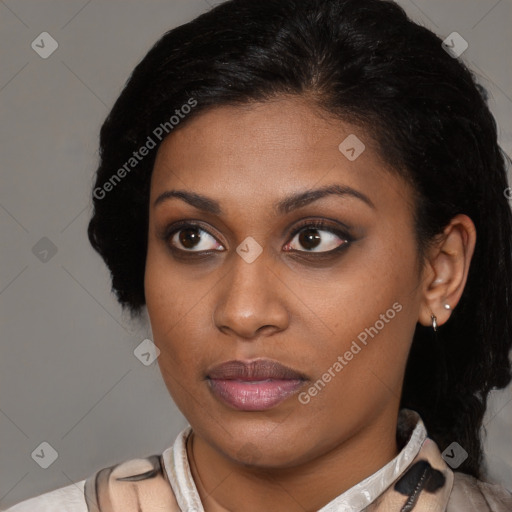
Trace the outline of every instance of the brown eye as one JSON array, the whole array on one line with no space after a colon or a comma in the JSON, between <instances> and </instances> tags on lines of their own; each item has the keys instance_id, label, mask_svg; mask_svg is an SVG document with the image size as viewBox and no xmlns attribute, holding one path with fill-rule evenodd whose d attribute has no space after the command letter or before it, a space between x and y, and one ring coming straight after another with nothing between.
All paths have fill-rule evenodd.
<instances>
[{"instance_id":1,"label":"brown eye","mask_svg":"<svg viewBox=\"0 0 512 512\"><path fill-rule=\"evenodd\" d=\"M301 245L308 250L312 250L316 248L321 242L322 237L318 233L318 229L308 228L304 230L299 234L298 240Z\"/></svg>"},{"instance_id":2,"label":"brown eye","mask_svg":"<svg viewBox=\"0 0 512 512\"><path fill-rule=\"evenodd\" d=\"M205 230L193 224L184 225L169 234L170 244L180 250L187 252L198 252L216 250L224 250L223 246L210 234Z\"/></svg>"},{"instance_id":3,"label":"brown eye","mask_svg":"<svg viewBox=\"0 0 512 512\"><path fill-rule=\"evenodd\" d=\"M178 238L180 243L187 249L193 249L197 243L199 243L201 239L200 230L194 226L189 228L183 229L178 232Z\"/></svg>"},{"instance_id":4,"label":"brown eye","mask_svg":"<svg viewBox=\"0 0 512 512\"><path fill-rule=\"evenodd\" d=\"M294 250L300 252L322 253L329 252L351 241L351 237L341 233L337 234L334 228L325 227L322 223L317 225L314 223L296 232L290 243L285 246L286 250Z\"/></svg>"}]
</instances>

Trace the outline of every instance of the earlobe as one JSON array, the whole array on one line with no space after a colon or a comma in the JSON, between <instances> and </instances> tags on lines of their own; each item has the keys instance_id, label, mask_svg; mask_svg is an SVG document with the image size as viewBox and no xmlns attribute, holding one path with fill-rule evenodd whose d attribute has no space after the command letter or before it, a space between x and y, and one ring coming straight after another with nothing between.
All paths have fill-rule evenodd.
<instances>
[{"instance_id":1,"label":"earlobe","mask_svg":"<svg viewBox=\"0 0 512 512\"><path fill-rule=\"evenodd\" d=\"M445 229L442 236L437 244L431 248L424 280L423 297L421 302L418 321L423 325L430 326L436 331L439 325L446 323L463 293L476 241L476 230L472 221L467 215L457 214Z\"/></svg>"}]
</instances>

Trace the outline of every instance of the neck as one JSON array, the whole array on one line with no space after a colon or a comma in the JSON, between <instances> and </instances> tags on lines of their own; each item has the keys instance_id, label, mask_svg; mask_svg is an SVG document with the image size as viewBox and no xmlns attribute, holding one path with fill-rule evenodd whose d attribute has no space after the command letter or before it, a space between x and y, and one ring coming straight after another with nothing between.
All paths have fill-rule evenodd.
<instances>
[{"instance_id":1,"label":"neck","mask_svg":"<svg viewBox=\"0 0 512 512\"><path fill-rule=\"evenodd\" d=\"M286 510L292 512L317 511L338 496L377 471L396 456L398 452L396 441L396 416L388 416L366 426L349 439L341 443L331 450L305 463L289 468L267 468L249 467L238 464L223 456L200 437L191 432L187 446L187 452L191 470L205 512L253 512L264 510L269 512Z\"/></svg>"}]
</instances>

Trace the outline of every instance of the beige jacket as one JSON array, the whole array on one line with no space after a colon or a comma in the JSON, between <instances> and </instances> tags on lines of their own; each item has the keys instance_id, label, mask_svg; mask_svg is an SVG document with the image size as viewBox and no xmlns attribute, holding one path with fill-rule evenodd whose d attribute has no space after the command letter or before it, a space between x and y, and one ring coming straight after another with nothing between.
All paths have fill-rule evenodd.
<instances>
[{"instance_id":1,"label":"beige jacket","mask_svg":"<svg viewBox=\"0 0 512 512\"><path fill-rule=\"evenodd\" d=\"M416 412L404 409L400 412L397 437L402 450L395 458L375 473L322 507L319 512L512 512L512 494L502 487L483 482L459 472L453 472L445 460L455 467L461 460L456 447L444 451L444 460L437 446L427 435L423 422ZM98 471L85 480L23 502L10 508L7 512L204 512L189 466L186 448L186 441L191 431L190 425L180 433L172 446L161 454L127 461Z\"/></svg>"}]
</instances>

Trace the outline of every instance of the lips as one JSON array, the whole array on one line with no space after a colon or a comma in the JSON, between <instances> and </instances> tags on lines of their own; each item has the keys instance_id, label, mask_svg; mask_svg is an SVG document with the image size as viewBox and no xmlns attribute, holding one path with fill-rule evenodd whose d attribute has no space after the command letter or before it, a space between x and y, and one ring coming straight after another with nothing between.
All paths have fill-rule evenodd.
<instances>
[{"instance_id":1,"label":"lips","mask_svg":"<svg viewBox=\"0 0 512 512\"><path fill-rule=\"evenodd\" d=\"M305 380L306 376L303 374L279 363L275 361L267 359L260 359L248 362L237 360L228 361L214 367L208 371L207 377L211 379L234 380L254 381L270 379L291 380Z\"/></svg>"},{"instance_id":2,"label":"lips","mask_svg":"<svg viewBox=\"0 0 512 512\"><path fill-rule=\"evenodd\" d=\"M297 392L307 379L305 375L275 361L264 359L247 362L235 360L225 362L209 370L207 376L209 387L213 394L224 403L238 410L251 411L259 411L271 408L282 402L291 395Z\"/></svg>"}]
</instances>

